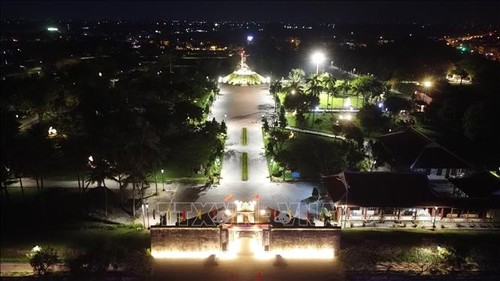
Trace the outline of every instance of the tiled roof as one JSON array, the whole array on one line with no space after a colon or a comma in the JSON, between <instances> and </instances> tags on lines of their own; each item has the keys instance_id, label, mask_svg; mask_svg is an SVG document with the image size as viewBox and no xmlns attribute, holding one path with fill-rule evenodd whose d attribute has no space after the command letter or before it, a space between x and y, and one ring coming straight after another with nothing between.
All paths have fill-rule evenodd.
<instances>
[{"instance_id":1,"label":"tiled roof","mask_svg":"<svg viewBox=\"0 0 500 281\"><path fill-rule=\"evenodd\" d=\"M406 167L410 167L414 162L425 146L433 141L427 137L411 127L404 130L384 135L379 137L379 142L392 154L396 161L398 165Z\"/></svg>"},{"instance_id":2,"label":"tiled roof","mask_svg":"<svg viewBox=\"0 0 500 281\"><path fill-rule=\"evenodd\" d=\"M468 168L471 166L459 157L444 148L438 144L433 142L424 147L418 156L415 161L411 166L412 169L425 168Z\"/></svg>"},{"instance_id":3,"label":"tiled roof","mask_svg":"<svg viewBox=\"0 0 500 281\"><path fill-rule=\"evenodd\" d=\"M469 168L470 166L467 162L421 133L411 127L404 130L379 137L379 142L390 154L398 167L406 167L411 169L426 168Z\"/></svg>"},{"instance_id":4,"label":"tiled roof","mask_svg":"<svg viewBox=\"0 0 500 281\"><path fill-rule=\"evenodd\" d=\"M500 179L488 172L481 172L468 177L462 178L449 179L453 184L466 193L469 197L474 198L487 198L496 195L500 201Z\"/></svg>"},{"instance_id":5,"label":"tiled roof","mask_svg":"<svg viewBox=\"0 0 500 281\"><path fill-rule=\"evenodd\" d=\"M435 206L441 200L431 191L426 175L419 173L402 173L380 172L345 172L345 178L349 187L347 192L344 184L339 180L337 175L325 176L323 180L324 185L333 201L341 204L345 204L346 198L349 206L380 207L426 207Z\"/></svg>"}]
</instances>

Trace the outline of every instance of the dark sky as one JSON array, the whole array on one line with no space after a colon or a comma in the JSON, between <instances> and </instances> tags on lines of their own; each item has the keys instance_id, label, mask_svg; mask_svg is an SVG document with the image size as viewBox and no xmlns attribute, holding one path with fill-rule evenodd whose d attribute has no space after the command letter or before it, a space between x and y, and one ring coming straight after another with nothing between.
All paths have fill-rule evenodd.
<instances>
[{"instance_id":1,"label":"dark sky","mask_svg":"<svg viewBox=\"0 0 500 281\"><path fill-rule=\"evenodd\" d=\"M329 0L319 1L97 1L5 1L1 0L1 19L8 19L22 18L29 19L167 19L234 20L283 21L304 22L399 22L456 23L464 22L491 23L500 23L500 1L333 1Z\"/></svg>"}]
</instances>

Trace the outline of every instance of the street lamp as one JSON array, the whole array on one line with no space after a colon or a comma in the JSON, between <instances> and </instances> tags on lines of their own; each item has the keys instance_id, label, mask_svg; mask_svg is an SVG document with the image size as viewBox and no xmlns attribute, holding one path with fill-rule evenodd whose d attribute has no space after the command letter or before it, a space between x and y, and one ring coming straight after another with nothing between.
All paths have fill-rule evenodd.
<instances>
[{"instance_id":1,"label":"street lamp","mask_svg":"<svg viewBox=\"0 0 500 281\"><path fill-rule=\"evenodd\" d=\"M164 190L165 192L165 188L164 173L164 169L161 169L162 179L163 192Z\"/></svg>"},{"instance_id":2,"label":"street lamp","mask_svg":"<svg viewBox=\"0 0 500 281\"><path fill-rule=\"evenodd\" d=\"M325 61L325 57L323 53L319 52L315 52L311 57L314 64L315 62L316 66L316 74L319 74L319 64L324 62Z\"/></svg>"},{"instance_id":3,"label":"street lamp","mask_svg":"<svg viewBox=\"0 0 500 281\"><path fill-rule=\"evenodd\" d=\"M147 223L147 227L149 230L150 225L149 218L149 205L148 203L144 204L146 205L146 209Z\"/></svg>"},{"instance_id":4,"label":"street lamp","mask_svg":"<svg viewBox=\"0 0 500 281\"><path fill-rule=\"evenodd\" d=\"M435 225L436 221L437 211L438 207L436 206L434 206L434 210L433 223L433 228L434 230L436 226Z\"/></svg>"},{"instance_id":5,"label":"street lamp","mask_svg":"<svg viewBox=\"0 0 500 281\"><path fill-rule=\"evenodd\" d=\"M423 86L426 88L429 88L433 86L431 85L433 85L431 81L426 80L426 81L423 82Z\"/></svg>"},{"instance_id":6,"label":"street lamp","mask_svg":"<svg viewBox=\"0 0 500 281\"><path fill-rule=\"evenodd\" d=\"M146 227L145 214L145 205L146 204L142 203L142 213L143 221L143 225L144 229Z\"/></svg>"}]
</instances>

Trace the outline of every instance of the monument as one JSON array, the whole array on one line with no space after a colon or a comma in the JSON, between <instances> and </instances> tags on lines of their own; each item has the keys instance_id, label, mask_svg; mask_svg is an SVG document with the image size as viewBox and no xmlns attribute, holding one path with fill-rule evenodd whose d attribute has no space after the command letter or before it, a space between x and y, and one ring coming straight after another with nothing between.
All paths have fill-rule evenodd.
<instances>
[{"instance_id":1,"label":"monument","mask_svg":"<svg viewBox=\"0 0 500 281\"><path fill-rule=\"evenodd\" d=\"M245 51L243 49L240 53L241 59L237 70L230 74L224 77L219 77L218 82L226 84L243 86L252 85L257 85L261 84L270 83L270 78L268 77L266 78L262 76L254 71L252 71L246 63L246 59L247 55L245 55Z\"/></svg>"}]
</instances>

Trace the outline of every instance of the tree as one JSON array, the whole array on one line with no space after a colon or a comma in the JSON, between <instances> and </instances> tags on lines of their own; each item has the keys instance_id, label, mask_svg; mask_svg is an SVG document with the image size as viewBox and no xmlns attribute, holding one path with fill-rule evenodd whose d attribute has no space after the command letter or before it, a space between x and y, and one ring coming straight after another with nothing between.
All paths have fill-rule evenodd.
<instances>
[{"instance_id":1,"label":"tree","mask_svg":"<svg viewBox=\"0 0 500 281\"><path fill-rule=\"evenodd\" d=\"M357 144L358 148L363 148L364 144L364 139L363 134L359 127L358 127L353 124L349 123L348 125L343 127L346 139L354 141Z\"/></svg>"},{"instance_id":2,"label":"tree","mask_svg":"<svg viewBox=\"0 0 500 281\"><path fill-rule=\"evenodd\" d=\"M337 97L339 92L339 90L336 86L336 84L337 80L332 76L327 73L323 73L321 77L321 82L323 87L327 92L327 108L329 108L330 104L330 100L331 96Z\"/></svg>"},{"instance_id":3,"label":"tree","mask_svg":"<svg viewBox=\"0 0 500 281\"><path fill-rule=\"evenodd\" d=\"M277 80L273 82L272 82L270 86L270 93L274 96L278 94L282 89L282 86L281 81Z\"/></svg>"},{"instance_id":4,"label":"tree","mask_svg":"<svg viewBox=\"0 0 500 281\"><path fill-rule=\"evenodd\" d=\"M1 130L0 141L1 145L0 172L1 177L0 179L1 183L0 190L4 190L7 195L7 186L15 182L14 177L21 172L18 168L19 164L23 161L16 156L17 152L20 148L18 144L19 130L19 123L13 112L6 112L2 111L0 119L1 125ZM21 190L23 195L25 194L21 180Z\"/></svg>"},{"instance_id":5,"label":"tree","mask_svg":"<svg viewBox=\"0 0 500 281\"><path fill-rule=\"evenodd\" d=\"M344 101L343 104L345 104L345 98L349 97L349 93L352 88L348 80L344 80L337 86L340 94Z\"/></svg>"},{"instance_id":6,"label":"tree","mask_svg":"<svg viewBox=\"0 0 500 281\"><path fill-rule=\"evenodd\" d=\"M368 75L364 75L358 77L352 81L352 86L357 96L362 95L364 104L371 102L374 98L382 94L386 91L386 87L384 83L372 76Z\"/></svg>"},{"instance_id":7,"label":"tree","mask_svg":"<svg viewBox=\"0 0 500 281\"><path fill-rule=\"evenodd\" d=\"M282 106L280 107L279 116L279 124L280 128L284 128L288 125L286 117L286 112L284 107Z\"/></svg>"},{"instance_id":8,"label":"tree","mask_svg":"<svg viewBox=\"0 0 500 281\"><path fill-rule=\"evenodd\" d=\"M488 111L484 102L476 102L468 107L464 114L463 119L463 127L465 136L471 140L475 140L487 138L490 133L492 129L489 125L490 123L490 119Z\"/></svg>"},{"instance_id":9,"label":"tree","mask_svg":"<svg viewBox=\"0 0 500 281\"><path fill-rule=\"evenodd\" d=\"M397 115L401 110L404 110L409 111L412 107L412 102L409 100L405 98L398 96L389 96L385 99L384 104L385 108L393 115Z\"/></svg>"},{"instance_id":10,"label":"tree","mask_svg":"<svg viewBox=\"0 0 500 281\"><path fill-rule=\"evenodd\" d=\"M302 69L292 69L289 74L288 77L289 80L293 83L300 83L304 80L305 76L305 71Z\"/></svg>"},{"instance_id":11,"label":"tree","mask_svg":"<svg viewBox=\"0 0 500 281\"><path fill-rule=\"evenodd\" d=\"M53 248L49 247L45 248L41 248L36 245L27 256L35 274L39 276L46 275L53 267L55 265L60 262L57 252Z\"/></svg>"},{"instance_id":12,"label":"tree","mask_svg":"<svg viewBox=\"0 0 500 281\"><path fill-rule=\"evenodd\" d=\"M308 87L306 91L306 93L310 95L315 97L319 97L323 89L323 87L320 75L318 74L313 74L315 75L311 75L306 81Z\"/></svg>"},{"instance_id":13,"label":"tree","mask_svg":"<svg viewBox=\"0 0 500 281\"><path fill-rule=\"evenodd\" d=\"M384 125L385 121L381 111L378 107L372 104L365 104L360 110L358 113L358 117L362 126L369 132L373 132L379 129Z\"/></svg>"},{"instance_id":14,"label":"tree","mask_svg":"<svg viewBox=\"0 0 500 281\"><path fill-rule=\"evenodd\" d=\"M276 128L271 131L269 140L269 144L274 152L278 152L282 150L284 143L290 138L290 134L289 130L277 129Z\"/></svg>"}]
</instances>

